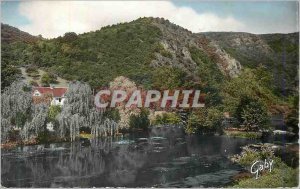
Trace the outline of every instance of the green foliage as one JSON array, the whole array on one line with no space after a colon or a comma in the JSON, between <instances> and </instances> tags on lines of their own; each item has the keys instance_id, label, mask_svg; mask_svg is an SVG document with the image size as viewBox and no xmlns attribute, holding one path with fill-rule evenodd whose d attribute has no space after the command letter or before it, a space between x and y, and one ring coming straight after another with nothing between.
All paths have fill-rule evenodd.
<instances>
[{"instance_id":1,"label":"green foliage","mask_svg":"<svg viewBox=\"0 0 300 189\"><path fill-rule=\"evenodd\" d=\"M135 129L147 129L149 127L150 123L149 118L148 120L149 111L146 109L142 109L140 114L138 115L132 115L130 116L130 120L129 122L130 128Z\"/></svg>"},{"instance_id":2,"label":"green foliage","mask_svg":"<svg viewBox=\"0 0 300 189\"><path fill-rule=\"evenodd\" d=\"M61 107L58 105L52 105L49 107L48 116L48 120L50 121L54 121L56 117L61 111Z\"/></svg>"},{"instance_id":3,"label":"green foliage","mask_svg":"<svg viewBox=\"0 0 300 189\"><path fill-rule=\"evenodd\" d=\"M155 118L153 125L157 125L172 124L179 124L181 121L181 119L178 114L177 114L173 112L167 112L169 113L164 113L161 115L157 115Z\"/></svg>"},{"instance_id":4,"label":"green foliage","mask_svg":"<svg viewBox=\"0 0 300 189\"><path fill-rule=\"evenodd\" d=\"M184 81L186 74L181 69L172 67L162 66L164 67L155 68L153 71L153 85L152 83L153 88L158 89L164 90L169 89L171 90L174 89L184 86Z\"/></svg>"},{"instance_id":5,"label":"green foliage","mask_svg":"<svg viewBox=\"0 0 300 189\"><path fill-rule=\"evenodd\" d=\"M40 143L48 143L49 141L50 135L49 131L45 130L45 131L39 133L37 137L37 142Z\"/></svg>"},{"instance_id":6,"label":"green foliage","mask_svg":"<svg viewBox=\"0 0 300 189\"><path fill-rule=\"evenodd\" d=\"M284 169L280 169L276 168L271 171L273 172L266 172L265 175L264 175L257 179L253 178L250 178L239 181L237 184L232 187L237 188L268 188L289 187L297 187L298 185L298 171L297 169L293 169L289 167L284 167Z\"/></svg>"},{"instance_id":7,"label":"green foliage","mask_svg":"<svg viewBox=\"0 0 300 189\"><path fill-rule=\"evenodd\" d=\"M240 103L242 98L251 98L255 100L259 100L268 107L272 106L270 105L281 103L281 100L276 96L274 94L268 85L267 86L266 78L261 76L257 75L256 69L247 69L243 70L239 77L226 81L222 87L222 91L221 95L223 98L224 107L225 111L231 112L233 114L236 110Z\"/></svg>"},{"instance_id":8,"label":"green foliage","mask_svg":"<svg viewBox=\"0 0 300 189\"><path fill-rule=\"evenodd\" d=\"M266 108L263 105L263 104L258 101L253 101L246 105L244 109L243 108L242 119L243 119L245 124L250 126L257 126L264 127L269 121L269 116L268 116Z\"/></svg>"},{"instance_id":9,"label":"green foliage","mask_svg":"<svg viewBox=\"0 0 300 189\"><path fill-rule=\"evenodd\" d=\"M240 122L242 124L246 127L247 131L254 127L258 127L261 128L266 127L269 122L269 117L267 111L267 109L264 104L257 99L252 98L248 97L241 97L240 103L239 104L236 109L235 116Z\"/></svg>"},{"instance_id":10,"label":"green foliage","mask_svg":"<svg viewBox=\"0 0 300 189\"><path fill-rule=\"evenodd\" d=\"M54 133L49 132L46 128L45 130L38 133L37 139L37 143L41 144L50 143L62 141L62 139L61 139L54 135L56 134Z\"/></svg>"},{"instance_id":11,"label":"green foliage","mask_svg":"<svg viewBox=\"0 0 300 189\"><path fill-rule=\"evenodd\" d=\"M225 134L228 136L232 137L245 138L256 139L260 139L262 135L261 132L253 132L237 131L225 131Z\"/></svg>"},{"instance_id":12,"label":"green foliage","mask_svg":"<svg viewBox=\"0 0 300 189\"><path fill-rule=\"evenodd\" d=\"M187 133L195 133L199 132L202 133L213 132L217 131L220 132L222 131L221 127L221 123L223 118L223 115L221 111L220 111L216 108L201 108L201 109L193 111L190 115L188 119L187 125L185 130L186 130Z\"/></svg>"},{"instance_id":13,"label":"green foliage","mask_svg":"<svg viewBox=\"0 0 300 189\"><path fill-rule=\"evenodd\" d=\"M278 53L282 53L285 50L289 53L293 52L297 52L299 48L298 43L287 43L283 41L283 40L279 38L279 39L270 40L269 43L270 47L276 52Z\"/></svg>"},{"instance_id":14,"label":"green foliage","mask_svg":"<svg viewBox=\"0 0 300 189\"><path fill-rule=\"evenodd\" d=\"M198 74L201 79L201 82L203 86L213 86L223 82L224 81L224 77L223 75L217 66L217 64L212 61L206 54L199 49L195 47L190 47L189 50L191 54L192 59L197 63L198 67Z\"/></svg>"},{"instance_id":15,"label":"green foliage","mask_svg":"<svg viewBox=\"0 0 300 189\"><path fill-rule=\"evenodd\" d=\"M37 81L31 80L29 83L31 86L38 87L39 85Z\"/></svg>"},{"instance_id":16,"label":"green foliage","mask_svg":"<svg viewBox=\"0 0 300 189\"><path fill-rule=\"evenodd\" d=\"M2 91L12 83L21 75L21 71L17 68L4 62L1 62L1 91Z\"/></svg>"},{"instance_id":17,"label":"green foliage","mask_svg":"<svg viewBox=\"0 0 300 189\"><path fill-rule=\"evenodd\" d=\"M24 112L17 112L16 117L15 115L15 119L14 117L12 121L11 119L12 124L13 124L20 128L23 128L24 125L29 116L29 115Z\"/></svg>"},{"instance_id":18,"label":"green foliage","mask_svg":"<svg viewBox=\"0 0 300 189\"><path fill-rule=\"evenodd\" d=\"M39 75L39 74L38 70L36 66L29 66L26 70L27 75L31 77L38 77Z\"/></svg>"},{"instance_id":19,"label":"green foliage","mask_svg":"<svg viewBox=\"0 0 300 189\"><path fill-rule=\"evenodd\" d=\"M59 40L62 42L72 42L78 38L77 34L74 32L69 32L65 33L63 37L58 39Z\"/></svg>"},{"instance_id":20,"label":"green foliage","mask_svg":"<svg viewBox=\"0 0 300 189\"><path fill-rule=\"evenodd\" d=\"M299 126L298 128L299 118L299 95L297 95L290 98L291 107L291 111L287 114L286 121L287 126L290 127L292 132L297 133L299 132Z\"/></svg>"},{"instance_id":21,"label":"green foliage","mask_svg":"<svg viewBox=\"0 0 300 189\"><path fill-rule=\"evenodd\" d=\"M41 82L43 86L49 86L51 84L57 83L56 77L52 74L46 73L44 74L43 74L41 78Z\"/></svg>"},{"instance_id":22,"label":"green foliage","mask_svg":"<svg viewBox=\"0 0 300 189\"><path fill-rule=\"evenodd\" d=\"M290 187L294 187L298 185L298 169L293 169L285 164L280 158L274 156L274 152L268 147L263 146L261 150L259 151L254 150L247 147L245 147L240 156L239 154L237 160L237 164L238 163L245 167L250 167L255 161L259 160L270 159L274 160L272 172L266 171L257 179L254 178L256 177L243 179L237 182L233 187L243 188L247 187L256 188L263 188Z\"/></svg>"},{"instance_id":23,"label":"green foliage","mask_svg":"<svg viewBox=\"0 0 300 189\"><path fill-rule=\"evenodd\" d=\"M207 107L220 105L222 102L222 98L220 95L220 90L221 86L225 79L223 74L221 72L217 66L217 64L212 61L206 54L199 49L195 47L191 47L189 48L191 55L192 59L196 62L198 66L197 70L198 76L199 76L201 85L200 86L201 92L206 93L206 105Z\"/></svg>"},{"instance_id":24,"label":"green foliage","mask_svg":"<svg viewBox=\"0 0 300 189\"><path fill-rule=\"evenodd\" d=\"M161 43L157 43L155 47L155 52L159 53L163 56L168 58L172 58L172 53L165 49L163 45Z\"/></svg>"},{"instance_id":25,"label":"green foliage","mask_svg":"<svg viewBox=\"0 0 300 189\"><path fill-rule=\"evenodd\" d=\"M104 112L103 116L110 119L116 121L117 123L120 119L120 117L118 109L114 108L110 109L108 109Z\"/></svg>"},{"instance_id":26,"label":"green foliage","mask_svg":"<svg viewBox=\"0 0 300 189\"><path fill-rule=\"evenodd\" d=\"M93 87L97 87L102 85L106 85L116 77L122 75L133 80L138 84L150 84L151 72L148 66L153 58L155 47L162 36L159 28L149 23L152 20L146 19L139 19L133 22L104 27L100 30L79 35L72 33L66 33L64 36L49 40L40 40L33 44L25 44L17 43L6 45L4 51L10 65L27 65L31 64L40 67L46 67L63 78L70 80L77 80L87 82Z\"/></svg>"}]
</instances>

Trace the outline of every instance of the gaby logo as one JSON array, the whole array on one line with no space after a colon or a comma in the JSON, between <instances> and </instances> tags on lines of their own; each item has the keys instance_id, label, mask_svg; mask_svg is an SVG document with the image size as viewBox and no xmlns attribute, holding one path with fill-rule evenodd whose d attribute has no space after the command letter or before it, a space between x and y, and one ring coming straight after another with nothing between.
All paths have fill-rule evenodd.
<instances>
[{"instance_id":1,"label":"gaby logo","mask_svg":"<svg viewBox=\"0 0 300 189\"><path fill-rule=\"evenodd\" d=\"M200 90L176 90L172 91L168 90L165 90L161 92L157 90L147 90L149 91L135 90L130 92L123 90L100 90L95 97L95 103L96 107L100 108L115 107L121 104L125 104L125 108L136 107L140 108L142 107L147 108L156 107L167 108L165 107L175 108L179 107L180 108L197 108L204 107L203 99L201 100Z\"/></svg>"},{"instance_id":2,"label":"gaby logo","mask_svg":"<svg viewBox=\"0 0 300 189\"><path fill-rule=\"evenodd\" d=\"M265 170L269 170L270 173L272 170L273 162L275 161L271 160L266 160L266 159L263 161L259 160L259 161L254 162L252 166L251 167L251 173L254 174L255 174L256 178L257 179L260 173Z\"/></svg>"}]
</instances>

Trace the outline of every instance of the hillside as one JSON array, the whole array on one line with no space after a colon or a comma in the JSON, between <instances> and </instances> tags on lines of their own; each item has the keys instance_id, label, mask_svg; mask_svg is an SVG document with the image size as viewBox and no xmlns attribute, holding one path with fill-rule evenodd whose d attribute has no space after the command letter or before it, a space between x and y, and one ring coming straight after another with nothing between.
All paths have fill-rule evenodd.
<instances>
[{"instance_id":1,"label":"hillside","mask_svg":"<svg viewBox=\"0 0 300 189\"><path fill-rule=\"evenodd\" d=\"M217 45L213 44L203 36L197 36L185 29L175 25L166 20L158 18L141 18L133 22L104 27L100 30L83 34L78 36L74 33L68 33L61 37L50 40L40 40L33 44L28 45L20 44L13 44L8 47L3 47L4 51L8 51L12 64L19 66L31 64L43 67L69 80L78 80L85 81L96 87L107 84L113 79L120 75L126 76L138 83L148 86L152 86L155 81L154 75L157 74L157 67L169 69L172 69L172 74L176 70L185 76L184 80L198 82L204 83L206 79L200 77L202 70L213 73L219 77L236 77L241 68L240 64Z\"/></svg>"},{"instance_id":2,"label":"hillside","mask_svg":"<svg viewBox=\"0 0 300 189\"><path fill-rule=\"evenodd\" d=\"M297 77L298 55L297 34L285 34L258 35L243 33L205 33L195 34L162 18L140 18L134 21L105 27L98 30L78 35L72 31L54 39L40 39L33 43L16 42L10 43L5 43L1 46L2 54L1 72L2 90L22 75L18 67L31 68L42 70L49 73L47 84L53 82L49 75L72 81L81 81L87 83L93 89L109 85L117 77L124 76L140 87L147 89L199 89L205 100L205 108L188 110L189 120L185 129L189 134L200 130L207 132L213 130L217 130L225 112L237 119L240 124L259 117L258 124L269 127L269 114L283 114L289 124L296 133L298 115L297 111L298 105ZM281 46L282 40L285 45Z\"/></svg>"},{"instance_id":3,"label":"hillside","mask_svg":"<svg viewBox=\"0 0 300 189\"><path fill-rule=\"evenodd\" d=\"M18 42L33 43L37 41L38 39L38 37L30 35L29 33L19 30L19 29L6 24L1 23L1 43L9 43Z\"/></svg>"},{"instance_id":4,"label":"hillside","mask_svg":"<svg viewBox=\"0 0 300 189\"><path fill-rule=\"evenodd\" d=\"M268 74L274 75L269 87L272 91L274 88L277 95L287 95L297 92L297 75L298 57L298 48L297 44L298 34L280 34L258 35L246 33L221 33L215 32L195 34L162 18L141 18L131 22L104 27L99 30L78 35L71 32L57 38L49 40L41 39L31 44L19 42L2 45L2 51L3 65L23 66L34 65L68 80L77 80L87 82L93 87L107 85L115 78L121 75L127 77L146 88L166 88L187 87L200 88L205 91L219 89L223 82L239 76L243 68L255 69L260 65L266 68ZM285 44L285 51L280 47L283 40Z\"/></svg>"},{"instance_id":5,"label":"hillside","mask_svg":"<svg viewBox=\"0 0 300 189\"><path fill-rule=\"evenodd\" d=\"M284 34L267 34L257 35L248 33L232 32L210 32L198 34L203 36L203 34L218 44L228 52L232 56L238 60L243 66L247 67L254 68L261 64L271 71L274 77L275 86L277 86L280 93L286 95L297 91L298 81L298 74L297 70L298 66L299 46L298 48L299 35L298 33Z\"/></svg>"}]
</instances>

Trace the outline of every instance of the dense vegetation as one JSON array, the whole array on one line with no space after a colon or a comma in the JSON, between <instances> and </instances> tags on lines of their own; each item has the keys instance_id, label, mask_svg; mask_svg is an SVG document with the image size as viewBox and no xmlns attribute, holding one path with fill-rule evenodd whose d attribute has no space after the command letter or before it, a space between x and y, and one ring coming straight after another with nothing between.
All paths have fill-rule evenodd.
<instances>
[{"instance_id":1,"label":"dense vegetation","mask_svg":"<svg viewBox=\"0 0 300 189\"><path fill-rule=\"evenodd\" d=\"M262 149L260 151L253 149L246 145L240 155L235 155L232 159L233 161L238 163L244 167L250 168L255 161L260 160L264 160L266 159L274 161L271 173L270 170L264 171L260 174L258 179L251 177L244 178L237 181L233 187L240 188L265 188L288 187L296 187L298 184L298 168L291 168L278 157L274 156L274 151L268 146L262 146Z\"/></svg>"},{"instance_id":2,"label":"dense vegetation","mask_svg":"<svg viewBox=\"0 0 300 189\"><path fill-rule=\"evenodd\" d=\"M256 35L248 33L230 32L209 32L204 34L213 40L214 40L232 56L240 62L242 66L255 69L257 66L262 65L267 68L272 75L273 76L272 81L274 84L276 94L286 96L297 93L298 87L298 72L299 48L298 42L299 42L299 33L281 34L270 34Z\"/></svg>"},{"instance_id":3,"label":"dense vegetation","mask_svg":"<svg viewBox=\"0 0 300 189\"><path fill-rule=\"evenodd\" d=\"M69 80L78 80L87 82L93 87L105 85L118 76L122 75L128 77L136 82L146 84L149 80L150 70L148 66L152 58L154 52L157 48L159 40L161 36L159 29L147 23L147 20L138 20L133 22L116 25L109 27L105 27L97 31L84 34L78 36L74 33L67 33L62 37L50 40L41 40L36 43L26 45L19 43L11 44L9 48L3 47L3 51L7 53L11 56L8 61L10 65L27 65L31 64L48 69Z\"/></svg>"},{"instance_id":4,"label":"dense vegetation","mask_svg":"<svg viewBox=\"0 0 300 189\"><path fill-rule=\"evenodd\" d=\"M243 68L237 77L229 77L223 73L212 55L195 44L183 44L184 48L188 49L187 53L196 65L191 72L186 71L181 53L173 53L165 48L162 41L166 39L162 31L148 18L143 18L132 22L105 27L100 30L79 35L72 32L67 33L63 36L50 40L40 39L32 43L25 40L11 40L2 44L1 81L1 136L2 142L19 140L28 142L31 138L35 138L39 142L49 142L53 139L74 141L79 138L82 130L90 132L94 137L107 136L113 136L124 130L146 130L149 126L175 124L184 126L186 133L200 133L205 134L216 133L223 134L224 130L222 126L228 117L236 121L232 124L237 130L241 128L242 132L229 133L230 136L240 136L248 138L258 138L262 136L260 130L270 129L270 117L274 114L284 114L287 127L283 129L298 133L298 92L295 86L298 81L295 60L298 55L298 46L288 40L285 47L280 46L283 39L270 36L263 36L275 53L267 56L263 55L259 52L244 52L240 49L224 45L225 50L242 63ZM95 108L92 97L94 90L104 86L117 89L131 90L139 88L164 90L169 89L199 89L205 100L205 108L164 111L150 119L154 111L140 108L124 109L125 105L102 112ZM264 173L259 182L251 178L241 180L235 183L237 187L266 187L297 186L297 172L276 157L269 151L258 151L246 150L242 156L236 161L243 166L249 166L256 159L275 158L276 167L272 173ZM70 84L66 97L68 101L62 106L50 106L46 103L34 104L29 86L15 81L22 76L18 67L26 67L26 73L32 77L41 77L41 84L46 87L56 82L58 76L68 80L76 80ZM176 56L179 66L164 64L155 67L150 62L158 56L172 60ZM280 62L276 60L282 52L286 53L286 61ZM54 132L47 129L49 122L53 125ZM44 75L39 75L38 68L46 71ZM30 82L32 86L39 85L35 82ZM179 43L179 39L173 39L175 43ZM46 98L44 102L50 101ZM225 113L230 116L225 117Z\"/></svg>"},{"instance_id":5,"label":"dense vegetation","mask_svg":"<svg viewBox=\"0 0 300 189\"><path fill-rule=\"evenodd\" d=\"M287 122L296 131L298 119L296 115L298 108L294 106L293 101L298 98L294 89L290 90L291 85L282 86L280 83L280 88L284 87L289 92L284 95L278 89L278 83L274 82L277 78L270 66L280 68L274 60L276 56L269 59L271 55L262 55L255 57L250 53L241 53L240 49L232 48L225 42L224 48L234 57L238 58L244 67L237 78L230 78L222 74L213 57L198 47L191 45L186 46L192 59L197 65L194 75L177 66L167 65L152 67L150 63L159 54L163 57L171 59L174 55L162 45L161 40L165 40L165 36L159 27L149 18L142 18L132 22L104 27L100 30L79 35L72 32L67 33L63 36L49 40L41 39L34 43L26 43L18 41L11 43L2 44L2 90L19 77L20 73L16 66L27 66L27 73L33 76L37 74L36 68L42 68L49 73L41 76L42 85L46 86L56 82L56 75L69 80L77 80L86 82L93 88L101 86L108 86L110 82L119 76L125 76L144 89L155 88L160 90L181 88L190 89L200 89L205 98L205 109L199 110L187 110L188 115L186 129L188 133L201 132L214 132L220 130L220 125L224 117L223 113L227 112L237 120L239 125L244 125L247 129L260 128L267 128L269 124L269 118L272 113L282 113L287 114ZM296 82L295 69L289 66L296 63L293 57L298 56L295 52L298 48L292 40L286 40L287 64L283 73L290 78L286 82ZM275 52L279 53L283 50L280 46L281 38L264 36L265 40ZM158 119L158 123L166 123L170 120L173 124L174 119L166 119L167 115ZM132 118L131 125L135 125L142 118L138 116ZM259 37L254 37L254 41L260 41Z\"/></svg>"}]
</instances>

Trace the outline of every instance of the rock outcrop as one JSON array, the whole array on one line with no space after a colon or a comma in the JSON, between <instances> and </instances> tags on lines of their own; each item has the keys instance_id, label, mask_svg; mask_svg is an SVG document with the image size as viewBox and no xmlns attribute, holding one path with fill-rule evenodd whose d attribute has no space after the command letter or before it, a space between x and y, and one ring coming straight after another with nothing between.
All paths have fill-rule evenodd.
<instances>
[{"instance_id":1,"label":"rock outcrop","mask_svg":"<svg viewBox=\"0 0 300 189\"><path fill-rule=\"evenodd\" d=\"M161 53L156 53L156 58L152 61L151 65L155 67L164 65L176 67L182 69L188 73L196 77L197 63L191 58L190 48L194 47L205 53L212 61L212 62L216 63L223 74L230 77L234 77L238 75L241 69L241 66L239 62L228 54L227 52L215 43L207 38L205 35L201 35L195 34L186 29L172 23L162 18L153 18L152 23L159 28L162 32L163 36L160 42L166 52L167 51L171 56L165 56Z\"/></svg>"}]
</instances>

